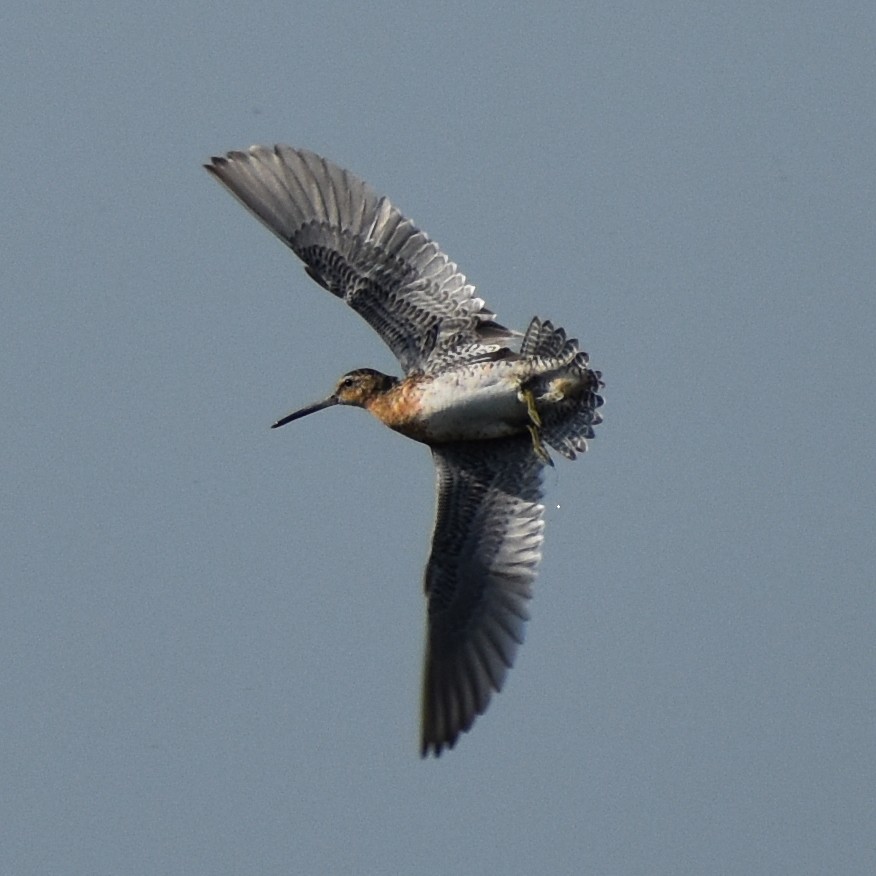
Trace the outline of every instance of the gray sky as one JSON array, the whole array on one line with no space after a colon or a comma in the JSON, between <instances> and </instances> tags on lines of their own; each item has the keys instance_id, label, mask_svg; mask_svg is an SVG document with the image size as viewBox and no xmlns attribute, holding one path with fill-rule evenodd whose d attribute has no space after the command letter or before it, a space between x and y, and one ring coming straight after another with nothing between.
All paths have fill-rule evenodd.
<instances>
[{"instance_id":1,"label":"gray sky","mask_svg":"<svg viewBox=\"0 0 876 876\"><path fill-rule=\"evenodd\" d=\"M635 874L862 874L876 871L874 484L876 261L876 6L864 3L532 3L530 11L474 4L11 3L0 31L3 122L0 360L3 372L0 657L0 872L13 874L550 873ZM577 335L607 379L605 421L586 458L548 474L547 544L526 641L505 690L454 751L434 762L416 756L423 613L421 579L435 506L430 455L354 409L336 409L272 433L275 417L326 394L339 374L358 366L398 369L371 329L309 280L293 257L198 167L211 153L276 141L315 149L367 179L444 246L504 322L522 328L535 313Z\"/></svg>"}]
</instances>

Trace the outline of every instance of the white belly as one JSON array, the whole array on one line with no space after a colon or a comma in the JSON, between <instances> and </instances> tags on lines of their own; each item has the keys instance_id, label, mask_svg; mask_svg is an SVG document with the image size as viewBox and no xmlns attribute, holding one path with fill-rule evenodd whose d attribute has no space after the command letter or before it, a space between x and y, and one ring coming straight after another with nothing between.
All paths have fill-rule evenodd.
<instances>
[{"instance_id":1,"label":"white belly","mask_svg":"<svg viewBox=\"0 0 876 876\"><path fill-rule=\"evenodd\" d=\"M419 397L420 407L418 423L427 441L441 442L463 440L480 440L510 436L524 432L528 419L526 407L519 398L520 377L514 368L499 366L485 372L480 370L476 373L466 370L450 373L423 386Z\"/></svg>"}]
</instances>

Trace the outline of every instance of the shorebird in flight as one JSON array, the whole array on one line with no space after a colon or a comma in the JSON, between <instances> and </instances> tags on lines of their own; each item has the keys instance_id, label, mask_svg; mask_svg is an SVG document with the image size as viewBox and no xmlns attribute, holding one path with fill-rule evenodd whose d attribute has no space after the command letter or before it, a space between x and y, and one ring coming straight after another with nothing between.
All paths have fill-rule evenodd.
<instances>
[{"instance_id":1,"label":"shorebird in flight","mask_svg":"<svg viewBox=\"0 0 876 876\"><path fill-rule=\"evenodd\" d=\"M521 643L543 541L542 470L550 461L548 446L570 460L585 449L600 418L602 374L589 368L587 354L560 328L534 317L523 335L500 324L459 270L423 232L358 177L313 153L284 146L252 148L213 158L206 168L304 262L305 270L318 284L348 304L372 326L398 359L405 375L402 379L365 368L344 374L326 399L281 418L274 428L336 404L363 407L395 431L429 446L437 469L437 509L431 551L425 571L428 629L423 677L421 755L451 749L502 686Z\"/></svg>"}]
</instances>

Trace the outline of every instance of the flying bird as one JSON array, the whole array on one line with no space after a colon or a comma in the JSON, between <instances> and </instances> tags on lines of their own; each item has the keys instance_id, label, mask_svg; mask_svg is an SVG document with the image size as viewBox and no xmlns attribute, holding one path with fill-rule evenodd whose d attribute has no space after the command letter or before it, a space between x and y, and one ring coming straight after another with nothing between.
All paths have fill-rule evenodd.
<instances>
[{"instance_id":1,"label":"flying bird","mask_svg":"<svg viewBox=\"0 0 876 876\"><path fill-rule=\"evenodd\" d=\"M570 460L586 448L600 417L602 373L590 369L587 354L559 327L535 317L523 334L501 325L456 266L431 239L360 178L311 152L285 146L255 147L212 158L206 169L303 260L307 275L362 316L390 348L405 374L401 379L366 367L343 375L326 399L287 415L274 424L274 428L334 405L363 407L396 432L430 446L437 473L437 510L430 554L425 571L428 625L423 674L421 756L452 748L500 690L522 640L543 541L542 471L551 462L548 446Z\"/></svg>"}]
</instances>

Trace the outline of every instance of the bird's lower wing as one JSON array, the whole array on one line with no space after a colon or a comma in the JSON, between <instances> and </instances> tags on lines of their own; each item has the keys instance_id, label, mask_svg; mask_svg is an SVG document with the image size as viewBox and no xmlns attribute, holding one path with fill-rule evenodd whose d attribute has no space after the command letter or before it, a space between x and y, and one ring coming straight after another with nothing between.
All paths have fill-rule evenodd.
<instances>
[{"instance_id":1,"label":"bird's lower wing","mask_svg":"<svg viewBox=\"0 0 876 876\"><path fill-rule=\"evenodd\" d=\"M527 437L443 445L432 447L437 473L438 498L435 530L425 581L428 604L428 632L424 670L421 753L425 755L454 745L460 733L469 730L476 716L484 712L494 691L499 691L523 638L532 586L541 554L543 538L542 463L533 451L531 438Z\"/></svg>"}]
</instances>

